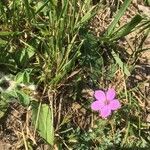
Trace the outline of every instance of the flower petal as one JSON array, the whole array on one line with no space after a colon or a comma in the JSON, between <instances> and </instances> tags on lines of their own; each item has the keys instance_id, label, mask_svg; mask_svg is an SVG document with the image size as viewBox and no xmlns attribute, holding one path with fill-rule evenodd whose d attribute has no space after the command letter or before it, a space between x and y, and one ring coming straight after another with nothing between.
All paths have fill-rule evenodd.
<instances>
[{"instance_id":1,"label":"flower petal","mask_svg":"<svg viewBox=\"0 0 150 150\"><path fill-rule=\"evenodd\" d=\"M101 109L100 110L100 115L102 118L106 118L111 115L111 111L110 107L106 105L107 106L105 106Z\"/></svg>"},{"instance_id":2,"label":"flower petal","mask_svg":"<svg viewBox=\"0 0 150 150\"><path fill-rule=\"evenodd\" d=\"M106 100L106 96L104 92L101 90L96 90L94 94L94 96L97 100L101 101L105 101Z\"/></svg>"},{"instance_id":3,"label":"flower petal","mask_svg":"<svg viewBox=\"0 0 150 150\"><path fill-rule=\"evenodd\" d=\"M113 100L109 103L110 110L111 109L112 110L116 110L120 108L121 106L120 102L118 101L120 100L115 99Z\"/></svg>"},{"instance_id":4,"label":"flower petal","mask_svg":"<svg viewBox=\"0 0 150 150\"><path fill-rule=\"evenodd\" d=\"M91 105L91 109L97 111L101 109L104 105L104 103L101 103L103 102L96 100L98 101L94 101Z\"/></svg>"},{"instance_id":5,"label":"flower petal","mask_svg":"<svg viewBox=\"0 0 150 150\"><path fill-rule=\"evenodd\" d=\"M107 100L111 101L112 100L115 98L116 94L115 90L112 88L108 89L108 91L106 92L106 96Z\"/></svg>"}]
</instances>

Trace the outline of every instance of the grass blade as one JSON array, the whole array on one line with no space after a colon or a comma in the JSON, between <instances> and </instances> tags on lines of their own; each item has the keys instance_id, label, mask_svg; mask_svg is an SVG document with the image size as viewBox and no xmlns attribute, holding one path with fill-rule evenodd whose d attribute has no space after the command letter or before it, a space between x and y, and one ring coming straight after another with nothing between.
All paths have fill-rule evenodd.
<instances>
[{"instance_id":1,"label":"grass blade","mask_svg":"<svg viewBox=\"0 0 150 150\"><path fill-rule=\"evenodd\" d=\"M115 40L125 36L132 32L133 29L142 21L142 17L140 15L136 15L131 21L120 28L115 32L112 34L112 36L111 40Z\"/></svg>"},{"instance_id":2,"label":"grass blade","mask_svg":"<svg viewBox=\"0 0 150 150\"><path fill-rule=\"evenodd\" d=\"M117 54L113 51L111 53L116 62L124 73L125 74L128 76L130 76L130 73L127 67L122 61Z\"/></svg>"},{"instance_id":3,"label":"grass blade","mask_svg":"<svg viewBox=\"0 0 150 150\"><path fill-rule=\"evenodd\" d=\"M116 25L120 19L123 15L126 10L130 4L132 0L125 0L121 8L118 12L116 16L115 14L115 17L113 21L109 26L105 35L108 36L109 36L113 33L114 29L116 26Z\"/></svg>"}]
</instances>

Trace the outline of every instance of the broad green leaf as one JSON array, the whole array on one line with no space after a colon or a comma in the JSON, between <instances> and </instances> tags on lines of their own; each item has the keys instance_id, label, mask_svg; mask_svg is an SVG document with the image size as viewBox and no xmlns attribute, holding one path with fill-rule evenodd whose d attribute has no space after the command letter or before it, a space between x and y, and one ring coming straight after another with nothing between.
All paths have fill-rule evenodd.
<instances>
[{"instance_id":1,"label":"broad green leaf","mask_svg":"<svg viewBox=\"0 0 150 150\"><path fill-rule=\"evenodd\" d=\"M15 81L18 83L29 83L30 81L30 72L26 70L22 72L19 72L15 77Z\"/></svg>"},{"instance_id":2,"label":"broad green leaf","mask_svg":"<svg viewBox=\"0 0 150 150\"><path fill-rule=\"evenodd\" d=\"M34 104L33 102L32 113L32 118L36 128L38 131L41 137L46 140L46 142L50 144L52 147L54 140L54 132L53 123L52 116L52 112L50 108L47 104L38 105L38 104L36 101Z\"/></svg>"},{"instance_id":3,"label":"broad green leaf","mask_svg":"<svg viewBox=\"0 0 150 150\"><path fill-rule=\"evenodd\" d=\"M0 46L5 46L3 45L7 44L7 41L6 41L2 39L0 39Z\"/></svg>"},{"instance_id":4,"label":"broad green leaf","mask_svg":"<svg viewBox=\"0 0 150 150\"><path fill-rule=\"evenodd\" d=\"M18 99L20 103L24 106L28 106L30 103L30 97L22 91L16 90L11 90L13 91L5 92L2 93L4 98L8 101L14 100L13 101Z\"/></svg>"},{"instance_id":5,"label":"broad green leaf","mask_svg":"<svg viewBox=\"0 0 150 150\"><path fill-rule=\"evenodd\" d=\"M14 91L16 90L12 90L8 92L6 92L6 91L2 93L1 93L4 99L9 102L13 100L16 100L17 96L16 92Z\"/></svg>"},{"instance_id":6,"label":"broad green leaf","mask_svg":"<svg viewBox=\"0 0 150 150\"><path fill-rule=\"evenodd\" d=\"M17 51L16 52L16 58L15 56L16 61L18 64L18 65L22 66L26 66L28 63L30 59L35 53L34 49L30 47L26 47L28 48L21 49Z\"/></svg>"},{"instance_id":7,"label":"broad green leaf","mask_svg":"<svg viewBox=\"0 0 150 150\"><path fill-rule=\"evenodd\" d=\"M128 76L130 76L130 73L127 67L122 61L117 54L113 51L111 53L116 62L124 73L125 74Z\"/></svg>"},{"instance_id":8,"label":"broad green leaf","mask_svg":"<svg viewBox=\"0 0 150 150\"><path fill-rule=\"evenodd\" d=\"M29 106L30 102L30 99L28 95L21 91L17 90L16 91L15 90L17 97L22 105L25 106Z\"/></svg>"}]
</instances>

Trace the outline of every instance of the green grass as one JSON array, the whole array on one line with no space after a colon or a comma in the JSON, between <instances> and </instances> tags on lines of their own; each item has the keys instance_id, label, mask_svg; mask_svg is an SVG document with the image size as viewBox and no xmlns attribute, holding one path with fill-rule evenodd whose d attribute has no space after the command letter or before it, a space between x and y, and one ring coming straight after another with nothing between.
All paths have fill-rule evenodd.
<instances>
[{"instance_id":1,"label":"green grass","mask_svg":"<svg viewBox=\"0 0 150 150\"><path fill-rule=\"evenodd\" d=\"M21 138L22 146L25 150L36 148L42 143L38 143L39 139L44 143L49 145L49 148L57 147L59 149L70 149L87 150L91 149L100 150L113 148L114 149L133 149L142 148L147 149L149 146L150 135L148 135L148 126L143 117L144 112L143 107L139 102L139 98L142 102L147 98L139 92L140 85L132 86L127 86L133 82L129 80L131 76L140 53L149 49L143 49L143 44L149 34L150 26L149 18L146 18L140 14L135 15L128 23L118 27L118 22L124 14L131 3L131 0L125 0L114 14L114 19L101 37L97 37L89 30L89 23L97 13L103 4L101 2L94 6L91 0L86 0L82 1L78 0L57 0L42 0L38 1L30 0L10 0L10 1L0 1L0 68L1 73L0 78L0 119L5 117L12 102L18 103L26 109L25 115L29 115L26 121L31 123L27 126L30 130L30 136L25 128L21 130L22 135ZM112 86L116 89L118 99L122 102L122 107L109 118L105 120L100 118L97 113L92 112L90 106L93 100L90 92L99 89L107 89ZM129 58L125 56L118 44L120 40L134 31L144 34L144 37ZM4 89L3 84L9 81L9 88ZM128 53L127 49L123 48L125 52Z\"/></svg>"}]
</instances>

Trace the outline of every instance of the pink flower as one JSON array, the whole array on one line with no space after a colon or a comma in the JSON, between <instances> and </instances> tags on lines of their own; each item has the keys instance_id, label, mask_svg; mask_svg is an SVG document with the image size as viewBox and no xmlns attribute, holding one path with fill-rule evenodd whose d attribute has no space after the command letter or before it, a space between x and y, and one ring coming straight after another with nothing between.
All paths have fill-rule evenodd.
<instances>
[{"instance_id":1,"label":"pink flower","mask_svg":"<svg viewBox=\"0 0 150 150\"><path fill-rule=\"evenodd\" d=\"M94 101L91 105L92 110L97 111L99 111L100 115L102 118L106 118L111 115L112 111L119 109L121 106L121 105L118 99L115 99L116 93L114 89L113 88L109 88L111 89L107 89L109 90L105 92L101 90L97 90L95 91L94 96L96 100L97 101Z\"/></svg>"}]
</instances>

